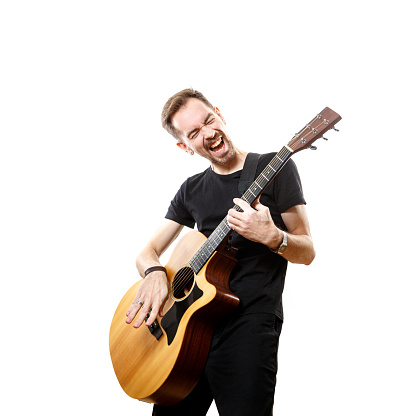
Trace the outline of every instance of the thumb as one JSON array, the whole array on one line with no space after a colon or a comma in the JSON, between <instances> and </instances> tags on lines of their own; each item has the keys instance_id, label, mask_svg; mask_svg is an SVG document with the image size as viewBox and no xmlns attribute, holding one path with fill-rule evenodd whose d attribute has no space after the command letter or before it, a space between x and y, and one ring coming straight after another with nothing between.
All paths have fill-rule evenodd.
<instances>
[{"instance_id":1,"label":"thumb","mask_svg":"<svg viewBox=\"0 0 416 416\"><path fill-rule=\"evenodd\" d=\"M259 211L260 210L263 208L264 208L264 204L263 206L260 202L260 196L252 203L252 207L257 210Z\"/></svg>"}]
</instances>

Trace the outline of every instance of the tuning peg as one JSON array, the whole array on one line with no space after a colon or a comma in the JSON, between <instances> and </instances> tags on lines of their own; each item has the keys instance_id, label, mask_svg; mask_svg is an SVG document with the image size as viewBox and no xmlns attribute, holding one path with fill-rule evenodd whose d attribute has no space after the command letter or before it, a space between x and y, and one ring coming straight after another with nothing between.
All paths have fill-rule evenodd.
<instances>
[{"instance_id":1,"label":"tuning peg","mask_svg":"<svg viewBox=\"0 0 416 416\"><path fill-rule=\"evenodd\" d=\"M322 136L322 139L326 140L327 142L328 140L328 139Z\"/></svg>"},{"instance_id":2,"label":"tuning peg","mask_svg":"<svg viewBox=\"0 0 416 416\"><path fill-rule=\"evenodd\" d=\"M337 132L339 132L339 130L334 127L331 128L333 129Z\"/></svg>"},{"instance_id":3,"label":"tuning peg","mask_svg":"<svg viewBox=\"0 0 416 416\"><path fill-rule=\"evenodd\" d=\"M312 150L317 150L317 147L312 145L308 148Z\"/></svg>"}]
</instances>

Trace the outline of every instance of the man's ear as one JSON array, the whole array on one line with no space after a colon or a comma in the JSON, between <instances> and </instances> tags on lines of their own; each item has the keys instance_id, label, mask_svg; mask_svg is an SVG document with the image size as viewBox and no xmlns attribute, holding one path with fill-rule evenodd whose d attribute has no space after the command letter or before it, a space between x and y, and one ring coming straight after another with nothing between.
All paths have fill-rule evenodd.
<instances>
[{"instance_id":1,"label":"man's ear","mask_svg":"<svg viewBox=\"0 0 416 416\"><path fill-rule=\"evenodd\" d=\"M181 149L188 153L188 154L193 155L194 153L194 151L188 147L185 143L181 142L177 142L176 145Z\"/></svg>"},{"instance_id":2,"label":"man's ear","mask_svg":"<svg viewBox=\"0 0 416 416\"><path fill-rule=\"evenodd\" d=\"M218 107L215 107L215 110L216 114L220 117L224 124L226 124L225 118L222 115Z\"/></svg>"}]
</instances>

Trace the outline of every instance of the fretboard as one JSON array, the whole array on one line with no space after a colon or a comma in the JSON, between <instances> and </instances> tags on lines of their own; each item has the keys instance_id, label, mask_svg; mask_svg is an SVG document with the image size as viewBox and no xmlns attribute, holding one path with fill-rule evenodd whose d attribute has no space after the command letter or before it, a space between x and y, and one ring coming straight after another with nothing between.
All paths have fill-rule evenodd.
<instances>
[{"instance_id":1,"label":"fretboard","mask_svg":"<svg viewBox=\"0 0 416 416\"><path fill-rule=\"evenodd\" d=\"M292 150L285 145L273 158L243 195L241 199L245 201L251 205L261 194L266 188L271 181L278 173L293 154ZM219 246L228 236L231 231L231 229L225 217L212 233L201 247L189 262L189 264L196 274L200 271L205 264L210 258ZM240 212L244 211L236 204L233 208Z\"/></svg>"}]
</instances>

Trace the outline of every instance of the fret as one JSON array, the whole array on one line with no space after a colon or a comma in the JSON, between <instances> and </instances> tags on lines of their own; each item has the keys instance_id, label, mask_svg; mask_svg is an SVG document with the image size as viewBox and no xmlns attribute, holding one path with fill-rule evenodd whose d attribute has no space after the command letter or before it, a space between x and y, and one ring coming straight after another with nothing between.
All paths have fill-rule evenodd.
<instances>
[{"instance_id":1,"label":"fret","mask_svg":"<svg viewBox=\"0 0 416 416\"><path fill-rule=\"evenodd\" d=\"M250 190L250 189L249 187L248 191L254 196L256 195Z\"/></svg>"},{"instance_id":2,"label":"fret","mask_svg":"<svg viewBox=\"0 0 416 416\"><path fill-rule=\"evenodd\" d=\"M310 146L314 141L331 128L342 118L327 107L315 119L302 130L286 145L275 155L266 167L258 176L254 182L250 185L244 194L241 199L247 202L251 205L257 197L261 194L271 181L278 173L293 154ZM231 229L225 217L194 256L189 263L196 273L202 268L218 247L230 233ZM320 119L324 116L324 123L313 125L316 119ZM233 208L242 213L242 208L236 205ZM311 129L312 124L314 129L305 133L306 129ZM308 137L314 132L313 137Z\"/></svg>"},{"instance_id":3,"label":"fret","mask_svg":"<svg viewBox=\"0 0 416 416\"><path fill-rule=\"evenodd\" d=\"M252 185L248 189L253 188L253 191L256 191L254 192L250 191L254 194L253 195L259 196L258 195L263 189L255 180Z\"/></svg>"},{"instance_id":4,"label":"fret","mask_svg":"<svg viewBox=\"0 0 416 416\"><path fill-rule=\"evenodd\" d=\"M285 148L291 153L295 152L293 151L295 150L291 149L288 145L285 145Z\"/></svg>"},{"instance_id":5,"label":"fret","mask_svg":"<svg viewBox=\"0 0 416 416\"><path fill-rule=\"evenodd\" d=\"M277 174L292 155L293 150L286 146L285 145L274 157L251 185L240 199L241 199L247 202L251 205L254 201L264 190L270 182ZM189 263L196 274L198 273L213 254L218 247L231 232L231 228L228 224L226 216L208 238L197 252L192 258ZM242 212L243 210L237 205L233 206L237 211Z\"/></svg>"}]
</instances>

